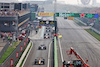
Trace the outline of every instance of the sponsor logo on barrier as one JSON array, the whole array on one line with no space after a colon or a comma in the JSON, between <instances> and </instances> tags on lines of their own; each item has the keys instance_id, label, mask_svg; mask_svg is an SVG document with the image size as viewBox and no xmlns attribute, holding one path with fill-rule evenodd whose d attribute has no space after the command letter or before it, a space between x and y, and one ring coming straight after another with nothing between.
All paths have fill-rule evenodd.
<instances>
[{"instance_id":1,"label":"sponsor logo on barrier","mask_svg":"<svg viewBox=\"0 0 100 67\"><path fill-rule=\"evenodd\" d=\"M24 47L26 47L26 41L24 41Z\"/></svg>"},{"instance_id":2,"label":"sponsor logo on barrier","mask_svg":"<svg viewBox=\"0 0 100 67\"><path fill-rule=\"evenodd\" d=\"M21 53L23 50L23 46L21 46Z\"/></svg>"},{"instance_id":3,"label":"sponsor logo on barrier","mask_svg":"<svg viewBox=\"0 0 100 67\"><path fill-rule=\"evenodd\" d=\"M10 62L10 67L13 67L13 59L11 59Z\"/></svg>"},{"instance_id":4,"label":"sponsor logo on barrier","mask_svg":"<svg viewBox=\"0 0 100 67\"><path fill-rule=\"evenodd\" d=\"M19 56L19 52L17 50L16 54L16 58L20 57Z\"/></svg>"}]
</instances>

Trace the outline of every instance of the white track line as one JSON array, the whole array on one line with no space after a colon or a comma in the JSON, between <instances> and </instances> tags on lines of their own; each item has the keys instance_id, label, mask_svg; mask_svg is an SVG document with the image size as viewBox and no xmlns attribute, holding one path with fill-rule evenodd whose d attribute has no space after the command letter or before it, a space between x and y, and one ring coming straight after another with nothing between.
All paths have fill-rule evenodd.
<instances>
[{"instance_id":1,"label":"white track line","mask_svg":"<svg viewBox=\"0 0 100 67\"><path fill-rule=\"evenodd\" d=\"M50 57L50 51L52 40L49 45L49 49L48 56L48 63L47 67L49 67Z\"/></svg>"},{"instance_id":2,"label":"white track line","mask_svg":"<svg viewBox=\"0 0 100 67\"><path fill-rule=\"evenodd\" d=\"M62 62L64 61L63 58L62 50L60 40L58 36L58 39L60 51Z\"/></svg>"},{"instance_id":3,"label":"white track line","mask_svg":"<svg viewBox=\"0 0 100 67\"><path fill-rule=\"evenodd\" d=\"M32 50L33 44L33 42L31 40L32 45L25 59L24 60L23 65L22 63L22 67L23 67L29 55L31 50Z\"/></svg>"},{"instance_id":4,"label":"white track line","mask_svg":"<svg viewBox=\"0 0 100 67\"><path fill-rule=\"evenodd\" d=\"M41 38L45 37L44 36L45 26L42 26Z\"/></svg>"}]
</instances>

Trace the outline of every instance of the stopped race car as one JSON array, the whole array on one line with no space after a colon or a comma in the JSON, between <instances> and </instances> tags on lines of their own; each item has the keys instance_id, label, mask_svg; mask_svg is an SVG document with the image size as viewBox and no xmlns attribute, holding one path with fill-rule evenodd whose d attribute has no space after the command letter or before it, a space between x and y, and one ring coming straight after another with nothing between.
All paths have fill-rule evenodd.
<instances>
[{"instance_id":1,"label":"stopped race car","mask_svg":"<svg viewBox=\"0 0 100 67\"><path fill-rule=\"evenodd\" d=\"M45 63L45 59L41 58L37 58L37 60L36 58L34 64L37 65L44 65Z\"/></svg>"},{"instance_id":2,"label":"stopped race car","mask_svg":"<svg viewBox=\"0 0 100 67\"><path fill-rule=\"evenodd\" d=\"M82 63L81 60L72 60L74 61L69 61L66 63L66 67L70 67L71 64L76 67L82 67Z\"/></svg>"},{"instance_id":3,"label":"stopped race car","mask_svg":"<svg viewBox=\"0 0 100 67\"><path fill-rule=\"evenodd\" d=\"M44 39L49 39L50 38L47 34L46 36L45 34Z\"/></svg>"},{"instance_id":4,"label":"stopped race car","mask_svg":"<svg viewBox=\"0 0 100 67\"><path fill-rule=\"evenodd\" d=\"M50 32L50 30L46 30L46 32Z\"/></svg>"},{"instance_id":5,"label":"stopped race car","mask_svg":"<svg viewBox=\"0 0 100 67\"><path fill-rule=\"evenodd\" d=\"M50 27L46 27L46 29L50 29Z\"/></svg>"},{"instance_id":6,"label":"stopped race car","mask_svg":"<svg viewBox=\"0 0 100 67\"><path fill-rule=\"evenodd\" d=\"M46 46L43 44L44 45L40 45L38 48L38 50L46 50Z\"/></svg>"},{"instance_id":7,"label":"stopped race car","mask_svg":"<svg viewBox=\"0 0 100 67\"><path fill-rule=\"evenodd\" d=\"M49 33L45 33L44 36L47 35L49 35Z\"/></svg>"}]
</instances>

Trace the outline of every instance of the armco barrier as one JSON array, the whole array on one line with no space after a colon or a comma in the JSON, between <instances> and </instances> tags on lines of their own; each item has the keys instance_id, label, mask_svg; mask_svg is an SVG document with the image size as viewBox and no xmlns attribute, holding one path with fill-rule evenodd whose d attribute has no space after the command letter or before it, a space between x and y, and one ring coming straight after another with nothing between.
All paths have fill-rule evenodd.
<instances>
[{"instance_id":1,"label":"armco barrier","mask_svg":"<svg viewBox=\"0 0 100 67\"><path fill-rule=\"evenodd\" d=\"M54 67L58 67L58 62L57 51L57 46L56 37L54 37Z\"/></svg>"},{"instance_id":2,"label":"armco barrier","mask_svg":"<svg viewBox=\"0 0 100 67\"><path fill-rule=\"evenodd\" d=\"M17 62L23 51L22 51L21 52L21 46L24 48L22 49L23 50L27 47L24 46L24 41L26 41L26 44L30 41L29 38L27 43L27 38L29 34L29 32L24 39L22 41L11 54L1 65L0 63L0 67L13 67L16 62ZM16 54L17 53L19 54ZM16 56L17 56L17 57L16 58Z\"/></svg>"},{"instance_id":3,"label":"armco barrier","mask_svg":"<svg viewBox=\"0 0 100 67\"><path fill-rule=\"evenodd\" d=\"M8 41L7 43L4 47L0 53L0 59L1 59L3 55L9 46L10 44Z\"/></svg>"}]
</instances>

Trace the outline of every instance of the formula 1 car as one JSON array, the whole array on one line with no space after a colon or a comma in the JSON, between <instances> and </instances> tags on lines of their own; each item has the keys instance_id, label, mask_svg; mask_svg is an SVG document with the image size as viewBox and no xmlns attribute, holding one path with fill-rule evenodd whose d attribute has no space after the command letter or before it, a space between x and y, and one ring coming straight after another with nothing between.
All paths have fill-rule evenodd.
<instances>
[{"instance_id":1,"label":"formula 1 car","mask_svg":"<svg viewBox=\"0 0 100 67\"><path fill-rule=\"evenodd\" d=\"M40 45L38 48L38 50L46 50L46 46L43 44L44 45Z\"/></svg>"},{"instance_id":2,"label":"formula 1 car","mask_svg":"<svg viewBox=\"0 0 100 67\"><path fill-rule=\"evenodd\" d=\"M50 32L50 29L49 29L47 30L46 31L46 32Z\"/></svg>"},{"instance_id":3,"label":"formula 1 car","mask_svg":"<svg viewBox=\"0 0 100 67\"><path fill-rule=\"evenodd\" d=\"M44 39L49 39L50 38L47 34L46 36L45 34Z\"/></svg>"},{"instance_id":4,"label":"formula 1 car","mask_svg":"<svg viewBox=\"0 0 100 67\"><path fill-rule=\"evenodd\" d=\"M83 65L81 61L82 60L74 60L70 61L66 62L68 63L64 62L63 64L67 66L65 67L70 67L71 65L77 67L82 67Z\"/></svg>"},{"instance_id":5,"label":"formula 1 car","mask_svg":"<svg viewBox=\"0 0 100 67\"><path fill-rule=\"evenodd\" d=\"M37 60L36 58L34 64L37 65L44 65L45 63L45 59L41 58L37 58Z\"/></svg>"},{"instance_id":6,"label":"formula 1 car","mask_svg":"<svg viewBox=\"0 0 100 67\"><path fill-rule=\"evenodd\" d=\"M47 35L49 35L49 33L45 33L44 36Z\"/></svg>"},{"instance_id":7,"label":"formula 1 car","mask_svg":"<svg viewBox=\"0 0 100 67\"><path fill-rule=\"evenodd\" d=\"M46 27L46 29L50 29L50 27Z\"/></svg>"}]
</instances>

